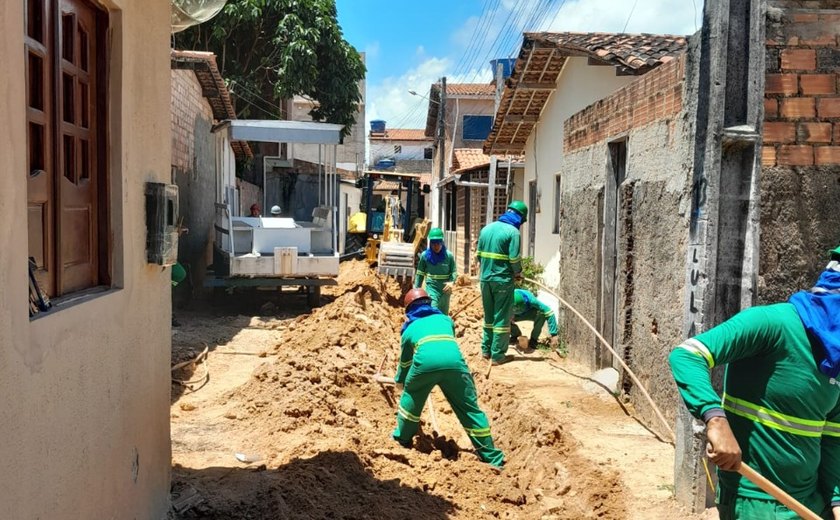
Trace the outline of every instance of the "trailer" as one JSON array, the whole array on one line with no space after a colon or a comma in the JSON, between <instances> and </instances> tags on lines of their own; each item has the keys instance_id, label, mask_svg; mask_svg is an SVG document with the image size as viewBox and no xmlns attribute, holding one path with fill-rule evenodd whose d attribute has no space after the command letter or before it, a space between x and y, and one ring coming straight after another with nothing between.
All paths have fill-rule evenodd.
<instances>
[{"instance_id":1,"label":"trailer","mask_svg":"<svg viewBox=\"0 0 840 520\"><path fill-rule=\"evenodd\" d=\"M310 122L255 120L231 120L219 124L214 130L226 141L234 140L286 143L317 144L323 160L318 166L316 193L307 193L307 198L313 201L309 220L286 217L255 217L237 214L239 210L236 200L235 169L233 162L222 157L217 172L217 200L215 206L215 230L213 271L205 278L204 287L231 292L243 287L270 288L297 287L308 294L308 301L313 307L319 303L321 285L335 285L339 270L338 211L339 178L336 168L336 145L340 143L342 125Z\"/></svg>"}]
</instances>

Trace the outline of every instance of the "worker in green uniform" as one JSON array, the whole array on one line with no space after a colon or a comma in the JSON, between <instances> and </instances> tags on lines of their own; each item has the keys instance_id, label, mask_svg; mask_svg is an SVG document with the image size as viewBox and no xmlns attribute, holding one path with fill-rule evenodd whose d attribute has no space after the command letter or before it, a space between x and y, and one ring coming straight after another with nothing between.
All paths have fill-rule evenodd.
<instances>
[{"instance_id":1,"label":"worker in green uniform","mask_svg":"<svg viewBox=\"0 0 840 520\"><path fill-rule=\"evenodd\" d=\"M479 234L477 255L480 266L480 281L482 301L484 313L484 331L481 347L484 359L492 358L494 366L511 360L506 354L509 345L514 289L514 279L521 276L520 237L519 228L527 219L528 207L521 201L515 200L510 203L506 212L500 216L498 220L484 227Z\"/></svg>"},{"instance_id":2,"label":"worker in green uniform","mask_svg":"<svg viewBox=\"0 0 840 520\"><path fill-rule=\"evenodd\" d=\"M451 294L457 274L454 256L445 248L443 231L439 228L432 228L428 235L429 247L421 253L418 262L414 287L418 288L422 287L425 278L426 283L426 290L431 298L432 307L439 309L443 313L448 315Z\"/></svg>"},{"instance_id":3,"label":"worker in green uniform","mask_svg":"<svg viewBox=\"0 0 840 520\"><path fill-rule=\"evenodd\" d=\"M533 321L533 327L528 346L530 351L536 348L538 340L544 325L547 321L550 338L550 346L556 349L559 343L557 322L553 311L545 304L537 299L535 295L529 291L518 288L514 290L513 317L511 324L512 332L510 341L514 342L522 334L516 322L521 321Z\"/></svg>"},{"instance_id":4,"label":"worker in green uniform","mask_svg":"<svg viewBox=\"0 0 840 520\"><path fill-rule=\"evenodd\" d=\"M400 361L394 381L402 390L397 416L397 425L392 437L405 447L410 447L414 436L418 430L421 412L430 393L435 386L439 386L460 422L466 431L480 459L496 467L502 467L504 463L504 454L494 446L487 417L479 407L474 382L454 336L454 324L450 318L431 306L431 299L423 289L413 288L405 295L404 302L407 319L402 328Z\"/></svg>"},{"instance_id":5,"label":"worker in green uniform","mask_svg":"<svg viewBox=\"0 0 840 520\"><path fill-rule=\"evenodd\" d=\"M719 468L718 507L721 519L794 519L798 516L736 472L743 461L817 514L840 520L840 320L840 251L840 246L832 252L832 259L812 289L795 293L788 302L755 307L742 311L724 323L682 343L671 354L669 360L680 393L692 415L706 423L707 455ZM726 364L723 399L716 394L710 381L710 368Z\"/></svg>"}]
</instances>

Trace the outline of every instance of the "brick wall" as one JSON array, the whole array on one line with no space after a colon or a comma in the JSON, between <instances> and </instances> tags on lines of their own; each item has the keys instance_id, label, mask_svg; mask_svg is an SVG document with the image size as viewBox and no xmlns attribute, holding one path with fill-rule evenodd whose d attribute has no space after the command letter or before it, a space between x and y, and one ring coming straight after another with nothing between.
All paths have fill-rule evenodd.
<instances>
[{"instance_id":1,"label":"brick wall","mask_svg":"<svg viewBox=\"0 0 840 520\"><path fill-rule=\"evenodd\" d=\"M629 131L632 128L640 128L656 121L673 117L682 110L682 95L684 75L684 54L679 57L654 69L608 97L600 100L570 117L564 124L564 152L568 153Z\"/></svg>"},{"instance_id":2,"label":"brick wall","mask_svg":"<svg viewBox=\"0 0 840 520\"><path fill-rule=\"evenodd\" d=\"M779 14L782 23L768 26L766 48L765 122L763 135L762 166L785 166L840 165L840 10L795 9Z\"/></svg>"},{"instance_id":3,"label":"brick wall","mask_svg":"<svg viewBox=\"0 0 840 520\"><path fill-rule=\"evenodd\" d=\"M172 160L172 166L181 171L191 171L194 166L195 142L194 132L196 117L200 115L204 120L212 123L213 117L211 108L206 100L202 95L202 90L193 72L189 70L172 70L171 99Z\"/></svg>"}]
</instances>

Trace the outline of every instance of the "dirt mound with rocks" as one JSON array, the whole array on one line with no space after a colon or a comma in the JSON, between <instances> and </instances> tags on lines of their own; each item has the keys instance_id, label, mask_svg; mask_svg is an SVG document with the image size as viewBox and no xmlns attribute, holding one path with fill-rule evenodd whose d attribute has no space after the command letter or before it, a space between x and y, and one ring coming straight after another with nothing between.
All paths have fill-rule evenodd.
<instances>
[{"instance_id":1,"label":"dirt mound with rocks","mask_svg":"<svg viewBox=\"0 0 840 520\"><path fill-rule=\"evenodd\" d=\"M476 458L467 437L442 395L437 390L431 394L438 432L431 427L429 408L423 412L423 425L412 449L402 448L389 437L395 425L396 392L375 382L372 377L383 365L385 374L394 373L399 353L399 330L405 316L399 303L405 287L393 280L382 280L362 262L343 264L339 286L332 288L333 302L277 327L278 341L274 348L275 360L258 367L248 383L227 393L222 401L226 416L253 441L248 449L262 458L261 466L205 472L193 484L224 478L227 471L254 472L243 487L206 495L204 502L189 513L197 518L442 518L465 518L626 519L618 474L602 469L576 454L576 441L565 434L561 425L544 423L545 412L537 404L516 399L515 390L484 377L486 363L479 357L481 310L475 287L461 286L453 297L452 313L474 300L456 319L456 330L468 364L473 368L481 406L489 415L495 443L506 452L507 466L499 473ZM172 470L176 487L182 467Z\"/></svg>"}]
</instances>

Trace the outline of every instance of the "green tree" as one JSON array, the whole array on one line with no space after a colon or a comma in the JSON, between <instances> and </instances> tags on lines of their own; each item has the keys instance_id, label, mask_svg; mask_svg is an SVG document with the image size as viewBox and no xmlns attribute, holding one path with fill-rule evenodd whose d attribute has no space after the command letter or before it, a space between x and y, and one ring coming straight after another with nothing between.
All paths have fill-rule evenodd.
<instances>
[{"instance_id":1,"label":"green tree","mask_svg":"<svg viewBox=\"0 0 840 520\"><path fill-rule=\"evenodd\" d=\"M175 35L176 48L211 51L216 54L219 67L238 101L237 111L240 117L282 117L279 100L303 94L318 103L311 115L314 120L343 124L345 136L354 122L358 105L361 99L358 82L364 78L366 70L360 55L343 37L334 0L230 0L221 13L210 21Z\"/></svg>"}]
</instances>

